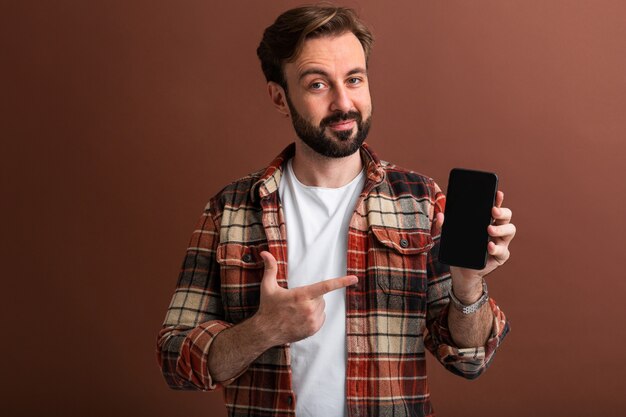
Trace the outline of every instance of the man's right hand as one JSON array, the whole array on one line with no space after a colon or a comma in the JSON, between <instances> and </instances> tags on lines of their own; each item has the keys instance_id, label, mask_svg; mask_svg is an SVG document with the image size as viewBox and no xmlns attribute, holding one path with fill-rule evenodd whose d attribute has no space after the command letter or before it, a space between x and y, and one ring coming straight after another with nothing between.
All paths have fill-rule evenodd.
<instances>
[{"instance_id":1,"label":"man's right hand","mask_svg":"<svg viewBox=\"0 0 626 417\"><path fill-rule=\"evenodd\" d=\"M323 294L358 283L358 278L353 275L330 279L306 286L290 289L286 289L278 285L276 277L277 273L277 263L274 257L269 252L265 251L260 254L264 261L265 269L260 290L260 303L255 318L260 328L267 332L268 339L272 341L274 346L297 341L308 337L316 333L323 325L325 318L325 304Z\"/></svg>"}]
</instances>

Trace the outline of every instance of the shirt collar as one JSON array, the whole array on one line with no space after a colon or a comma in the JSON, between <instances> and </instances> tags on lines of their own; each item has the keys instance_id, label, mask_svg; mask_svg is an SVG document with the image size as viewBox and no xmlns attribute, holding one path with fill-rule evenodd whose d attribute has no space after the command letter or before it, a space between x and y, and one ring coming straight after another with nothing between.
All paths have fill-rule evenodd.
<instances>
[{"instance_id":1,"label":"shirt collar","mask_svg":"<svg viewBox=\"0 0 626 417\"><path fill-rule=\"evenodd\" d=\"M265 170L258 181L254 184L251 190L251 197L252 201L256 201L257 197L262 199L278 190L283 171L286 162L295 155L295 143L291 143L273 160ZM367 179L376 185L384 180L385 172L380 160L376 154L367 143L363 143L360 149L360 153L366 170Z\"/></svg>"}]
</instances>

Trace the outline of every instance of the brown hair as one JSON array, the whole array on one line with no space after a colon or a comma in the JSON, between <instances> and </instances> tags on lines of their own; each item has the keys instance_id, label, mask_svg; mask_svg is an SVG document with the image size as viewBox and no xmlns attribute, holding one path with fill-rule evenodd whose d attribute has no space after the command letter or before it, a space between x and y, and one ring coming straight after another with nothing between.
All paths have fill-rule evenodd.
<instances>
[{"instance_id":1,"label":"brown hair","mask_svg":"<svg viewBox=\"0 0 626 417\"><path fill-rule=\"evenodd\" d=\"M352 32L361 43L367 62L373 45L373 36L369 29L360 21L355 11L349 8L326 5L317 5L313 6L305 6L291 9L281 14L271 26L267 27L257 51L266 80L276 82L286 90L287 86L283 71L283 64L287 62L293 62L301 51L305 40L321 36L341 34L347 32Z\"/></svg>"}]
</instances>

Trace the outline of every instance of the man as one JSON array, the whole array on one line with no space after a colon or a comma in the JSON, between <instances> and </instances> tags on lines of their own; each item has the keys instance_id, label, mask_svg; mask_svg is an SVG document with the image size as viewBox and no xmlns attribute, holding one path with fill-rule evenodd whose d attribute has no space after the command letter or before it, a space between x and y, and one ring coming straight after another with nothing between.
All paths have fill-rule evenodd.
<instances>
[{"instance_id":1,"label":"man","mask_svg":"<svg viewBox=\"0 0 626 417\"><path fill-rule=\"evenodd\" d=\"M487 229L491 237L487 267L480 271L445 267L437 259L440 226L443 222L444 195L431 179L380 161L365 141L371 121L372 107L368 83L367 62L374 38L350 9L312 6L285 11L267 30L257 51L267 80L270 98L278 112L292 121L297 137L267 168L232 183L210 200L191 239L177 287L158 340L159 364L172 388L210 390L223 386L229 416L432 416L425 366L425 348L429 349L448 370L471 379L483 373L509 328L503 314L486 293L483 277L509 259L508 245L515 233L510 210L500 207L504 196L499 192L492 213L495 223Z\"/></svg>"}]
</instances>

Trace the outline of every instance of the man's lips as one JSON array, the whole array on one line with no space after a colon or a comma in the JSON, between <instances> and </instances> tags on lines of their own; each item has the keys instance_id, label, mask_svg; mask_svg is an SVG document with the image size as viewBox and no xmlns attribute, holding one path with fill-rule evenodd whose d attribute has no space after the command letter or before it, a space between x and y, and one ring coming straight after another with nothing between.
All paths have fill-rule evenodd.
<instances>
[{"instance_id":1,"label":"man's lips","mask_svg":"<svg viewBox=\"0 0 626 417\"><path fill-rule=\"evenodd\" d=\"M335 123L332 123L327 126L331 129L339 131L352 129L355 125L356 124L355 120L351 119L350 120L346 120Z\"/></svg>"}]
</instances>

